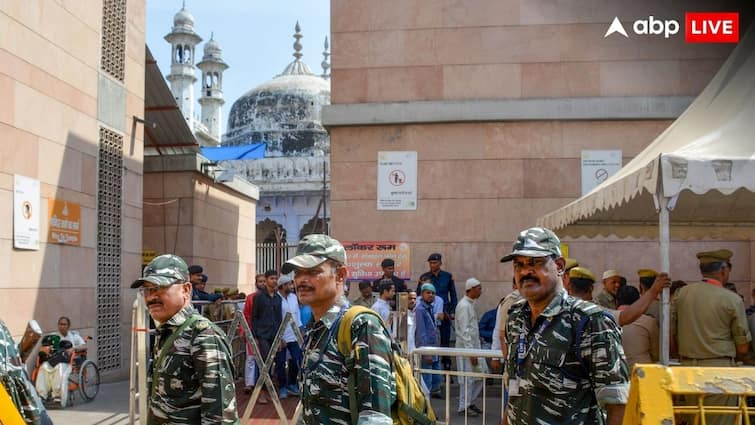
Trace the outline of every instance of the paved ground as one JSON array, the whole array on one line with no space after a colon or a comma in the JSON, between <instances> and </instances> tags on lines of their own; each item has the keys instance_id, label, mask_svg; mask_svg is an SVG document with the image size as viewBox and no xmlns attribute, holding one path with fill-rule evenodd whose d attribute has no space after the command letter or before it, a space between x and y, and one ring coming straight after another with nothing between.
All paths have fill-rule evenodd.
<instances>
[{"instance_id":1,"label":"paved ground","mask_svg":"<svg viewBox=\"0 0 755 425\"><path fill-rule=\"evenodd\" d=\"M128 399L129 388L128 381L114 383L102 384L98 394L94 401L85 403L78 397L74 405L65 409L50 409L48 412L55 425L117 425L128 424Z\"/></svg>"},{"instance_id":2,"label":"paved ground","mask_svg":"<svg viewBox=\"0 0 755 425\"><path fill-rule=\"evenodd\" d=\"M79 401L71 407L64 409L51 409L49 413L55 425L128 425L128 381L103 384L95 400L91 402L85 403ZM450 412L449 423L445 419L445 400L437 399L432 400L433 407L440 420L445 423L456 424L465 424L465 417L457 415L458 403L458 385L452 385L449 408ZM486 390L487 394L487 404L483 408L482 399L478 400L477 406L486 410L485 423L495 425L499 423L500 407L500 387L495 385L488 385ZM264 405L257 405L252 414L250 425L271 425L280 423L272 403ZM282 401L282 405L288 416L292 417L299 399L294 396ZM238 396L239 413L242 415L250 397L240 392ZM473 418L467 418L470 425L476 425L483 424L483 416Z\"/></svg>"}]
</instances>

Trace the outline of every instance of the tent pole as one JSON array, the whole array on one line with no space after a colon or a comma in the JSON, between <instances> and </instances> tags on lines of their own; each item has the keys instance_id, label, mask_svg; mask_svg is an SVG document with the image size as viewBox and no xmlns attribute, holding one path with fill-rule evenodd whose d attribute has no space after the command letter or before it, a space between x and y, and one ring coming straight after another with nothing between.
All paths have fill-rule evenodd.
<instances>
[{"instance_id":1,"label":"tent pole","mask_svg":"<svg viewBox=\"0 0 755 425\"><path fill-rule=\"evenodd\" d=\"M659 206L659 231L660 253L660 271L668 274L670 267L670 239L669 216L669 203L670 199L661 195L658 196ZM663 288L661 296L661 309L660 314L661 318L660 341L660 361L664 366L669 364L670 321L670 303L669 305L670 292L670 288Z\"/></svg>"}]
</instances>

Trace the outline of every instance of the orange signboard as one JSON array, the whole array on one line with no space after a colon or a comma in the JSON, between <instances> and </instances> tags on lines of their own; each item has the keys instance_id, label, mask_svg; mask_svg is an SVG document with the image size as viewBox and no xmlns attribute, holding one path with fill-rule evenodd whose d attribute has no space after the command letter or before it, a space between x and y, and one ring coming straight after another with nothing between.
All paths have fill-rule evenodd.
<instances>
[{"instance_id":1,"label":"orange signboard","mask_svg":"<svg viewBox=\"0 0 755 425\"><path fill-rule=\"evenodd\" d=\"M346 250L347 258L348 280L372 280L380 278L383 274L381 263L383 259L390 258L394 260L395 264L395 276L406 280L410 278L410 249L407 243L400 242L378 241L359 241L357 242L347 241L342 243Z\"/></svg>"},{"instance_id":2,"label":"orange signboard","mask_svg":"<svg viewBox=\"0 0 755 425\"><path fill-rule=\"evenodd\" d=\"M81 213L80 204L62 200L49 199L48 204L48 216L49 220L48 243L53 243L79 246L81 242L80 232L81 226Z\"/></svg>"}]
</instances>

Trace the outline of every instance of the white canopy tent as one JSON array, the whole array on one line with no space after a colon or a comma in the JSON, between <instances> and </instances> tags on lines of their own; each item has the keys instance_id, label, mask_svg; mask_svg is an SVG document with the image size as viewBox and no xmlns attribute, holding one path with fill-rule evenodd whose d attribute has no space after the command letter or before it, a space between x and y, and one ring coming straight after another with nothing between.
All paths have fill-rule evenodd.
<instances>
[{"instance_id":1,"label":"white canopy tent","mask_svg":"<svg viewBox=\"0 0 755 425\"><path fill-rule=\"evenodd\" d=\"M586 195L539 219L538 224L552 229L561 235L578 236L614 235L623 236L658 236L660 244L660 262L662 271L669 271L669 248L670 234L683 239L717 238L754 239L755 231L755 31L751 28L705 89L679 118L644 150L618 172ZM661 363L668 364L668 289L662 294Z\"/></svg>"}]
</instances>

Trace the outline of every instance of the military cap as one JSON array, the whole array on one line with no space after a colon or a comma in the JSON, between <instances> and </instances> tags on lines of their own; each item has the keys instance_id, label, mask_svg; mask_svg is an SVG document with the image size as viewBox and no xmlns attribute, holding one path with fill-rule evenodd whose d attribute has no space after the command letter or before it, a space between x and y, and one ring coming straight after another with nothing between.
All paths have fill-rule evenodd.
<instances>
[{"instance_id":1,"label":"military cap","mask_svg":"<svg viewBox=\"0 0 755 425\"><path fill-rule=\"evenodd\" d=\"M586 279L595 282L596 279L593 273L589 269L582 267L577 266L572 268L568 273L570 278L575 279Z\"/></svg>"},{"instance_id":2,"label":"military cap","mask_svg":"<svg viewBox=\"0 0 755 425\"><path fill-rule=\"evenodd\" d=\"M658 275L657 271L656 271L652 269L638 269L637 272L639 278L654 278Z\"/></svg>"},{"instance_id":3,"label":"military cap","mask_svg":"<svg viewBox=\"0 0 755 425\"><path fill-rule=\"evenodd\" d=\"M189 274L192 274L203 273L203 267L199 265L191 265L188 269Z\"/></svg>"},{"instance_id":4,"label":"military cap","mask_svg":"<svg viewBox=\"0 0 755 425\"><path fill-rule=\"evenodd\" d=\"M575 267L578 267L579 265L578 261L576 259L572 258L565 258L565 270L567 271Z\"/></svg>"},{"instance_id":5,"label":"military cap","mask_svg":"<svg viewBox=\"0 0 755 425\"><path fill-rule=\"evenodd\" d=\"M323 263L328 260L332 260L342 264L346 264L346 251L340 242L324 234L311 234L304 237L298 244L296 256L290 259L284 263L281 269L281 274L287 274L297 269L307 269L315 267Z\"/></svg>"},{"instance_id":6,"label":"military cap","mask_svg":"<svg viewBox=\"0 0 755 425\"><path fill-rule=\"evenodd\" d=\"M381 267L393 267L395 264L394 260L390 258L384 258L381 263Z\"/></svg>"},{"instance_id":7,"label":"military cap","mask_svg":"<svg viewBox=\"0 0 755 425\"><path fill-rule=\"evenodd\" d=\"M706 264L724 262L728 262L732 256L733 252L729 250L725 249L721 249L713 251L700 252L696 255L699 260L700 264Z\"/></svg>"},{"instance_id":8,"label":"military cap","mask_svg":"<svg viewBox=\"0 0 755 425\"><path fill-rule=\"evenodd\" d=\"M206 283L208 280L208 276L205 274L201 274L200 279L200 280L202 283Z\"/></svg>"},{"instance_id":9,"label":"military cap","mask_svg":"<svg viewBox=\"0 0 755 425\"><path fill-rule=\"evenodd\" d=\"M612 270L607 270L603 272L602 279L604 280L613 277L622 277L622 275L616 270L610 269Z\"/></svg>"},{"instance_id":10,"label":"military cap","mask_svg":"<svg viewBox=\"0 0 755 425\"><path fill-rule=\"evenodd\" d=\"M441 261L442 259L442 257L440 253L434 253L430 254L427 260L428 261Z\"/></svg>"},{"instance_id":11,"label":"military cap","mask_svg":"<svg viewBox=\"0 0 755 425\"><path fill-rule=\"evenodd\" d=\"M500 261L505 262L511 261L515 256L540 257L544 257L553 255L561 257L560 240L551 230L541 227L532 227L520 233L513 245L511 253L503 257Z\"/></svg>"},{"instance_id":12,"label":"military cap","mask_svg":"<svg viewBox=\"0 0 755 425\"><path fill-rule=\"evenodd\" d=\"M465 290L467 291L481 285L481 282L477 279L473 277L467 280L465 284Z\"/></svg>"},{"instance_id":13,"label":"military cap","mask_svg":"<svg viewBox=\"0 0 755 425\"><path fill-rule=\"evenodd\" d=\"M421 286L421 290L420 292L428 291L428 290L432 292L432 293L436 293L436 289L434 285L430 283L425 283Z\"/></svg>"},{"instance_id":14,"label":"military cap","mask_svg":"<svg viewBox=\"0 0 755 425\"><path fill-rule=\"evenodd\" d=\"M158 286L169 286L175 283L184 282L188 281L189 270L183 259L175 255L169 254L165 254L155 258L144 268L142 277L136 280L131 284L131 288L138 288L142 286L147 282L152 283Z\"/></svg>"}]
</instances>

